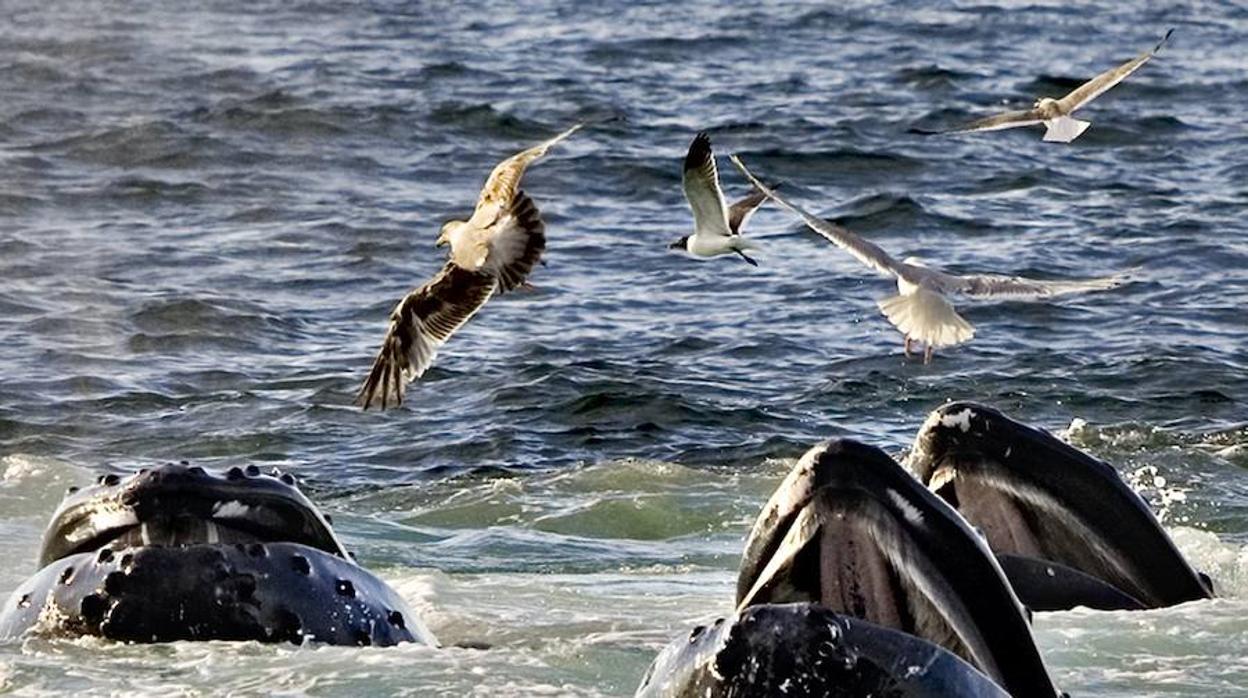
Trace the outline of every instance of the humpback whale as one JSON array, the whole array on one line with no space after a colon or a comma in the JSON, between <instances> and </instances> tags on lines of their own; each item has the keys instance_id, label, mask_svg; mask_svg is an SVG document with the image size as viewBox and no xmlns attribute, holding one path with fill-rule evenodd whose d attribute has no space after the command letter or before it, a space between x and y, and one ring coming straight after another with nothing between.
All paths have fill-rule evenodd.
<instances>
[{"instance_id":1,"label":"humpback whale","mask_svg":"<svg viewBox=\"0 0 1248 698\"><path fill-rule=\"evenodd\" d=\"M386 646L409 641L433 645L438 642L398 594L372 573L355 563L319 509L301 493L290 474L263 474L255 465L215 474L198 467L173 464L139 471L123 479L115 474L101 476L95 485L68 493L45 531L39 556L40 570L16 589L0 610L0 640L31 633L61 637L94 636L135 643L187 640L232 640Z\"/></svg>"},{"instance_id":2,"label":"humpback whale","mask_svg":"<svg viewBox=\"0 0 1248 698\"><path fill-rule=\"evenodd\" d=\"M1047 432L1016 422L993 408L968 402L949 403L932 412L918 433L906 463L915 475L977 527L1000 558L1017 593L1028 607L1036 611L1068 609L1078 605L1103 609L1157 608L1213 596L1212 584L1185 560L1143 499L1123 481L1112 466L1064 443Z\"/></svg>"},{"instance_id":3,"label":"humpback whale","mask_svg":"<svg viewBox=\"0 0 1248 698\"><path fill-rule=\"evenodd\" d=\"M950 506L916 480L883 451L851 440L832 440L813 448L797 463L762 510L748 538L739 571L736 615L674 642L656 658L638 690L640 696L817 695L896 694L918 696L973 695L1056 696L1056 690L1034 642L1024 610L987 545Z\"/></svg>"}]
</instances>

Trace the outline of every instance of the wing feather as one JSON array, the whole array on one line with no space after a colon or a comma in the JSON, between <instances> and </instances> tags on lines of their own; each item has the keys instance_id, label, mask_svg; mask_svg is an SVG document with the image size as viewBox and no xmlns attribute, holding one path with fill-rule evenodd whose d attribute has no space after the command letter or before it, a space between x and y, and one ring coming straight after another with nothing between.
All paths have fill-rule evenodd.
<instances>
[{"instance_id":1,"label":"wing feather","mask_svg":"<svg viewBox=\"0 0 1248 698\"><path fill-rule=\"evenodd\" d=\"M1008 112L975 120L949 130L940 131L936 133L962 133L992 131L1029 126L1043 123L1043 119L1038 110L1031 109Z\"/></svg>"},{"instance_id":2,"label":"wing feather","mask_svg":"<svg viewBox=\"0 0 1248 698\"><path fill-rule=\"evenodd\" d=\"M545 155L549 148L569 137L584 125L576 124L565 131L539 144L514 155L501 162L493 169L481 191L473 218L478 219L478 212L492 213L509 205L514 197L527 166L537 159ZM493 215L486 215L487 220L479 222L485 224L492 220Z\"/></svg>"},{"instance_id":3,"label":"wing feather","mask_svg":"<svg viewBox=\"0 0 1248 698\"><path fill-rule=\"evenodd\" d=\"M929 268L923 268L922 273L928 284L943 293L957 293L972 297L1047 297L1071 293L1104 290L1117 286L1122 280L1118 277L1109 277L1081 280L1037 280L1014 276L994 275L956 275Z\"/></svg>"},{"instance_id":4,"label":"wing feather","mask_svg":"<svg viewBox=\"0 0 1248 698\"><path fill-rule=\"evenodd\" d=\"M545 227L535 203L522 190L515 195L511 207L494 225L489 232L489 253L481 270L495 276L499 281L499 293L509 291L524 283L532 269L540 259L546 244Z\"/></svg>"},{"instance_id":5,"label":"wing feather","mask_svg":"<svg viewBox=\"0 0 1248 698\"><path fill-rule=\"evenodd\" d=\"M738 156L731 154L730 159L751 182L754 186L779 205L801 217L808 227L832 243L848 252L854 257L871 268L885 275L896 276L901 272L901 265L878 246L846 229L817 217L775 193L773 189L764 184L748 170Z\"/></svg>"},{"instance_id":6,"label":"wing feather","mask_svg":"<svg viewBox=\"0 0 1248 698\"><path fill-rule=\"evenodd\" d=\"M1106 71L1086 82L1058 101L1059 106L1064 114L1070 114L1084 106L1097 97L1118 84L1149 61L1171 36L1174 29L1170 29L1156 46L1151 50L1116 67Z\"/></svg>"},{"instance_id":7,"label":"wing feather","mask_svg":"<svg viewBox=\"0 0 1248 698\"><path fill-rule=\"evenodd\" d=\"M740 235L744 227L757 209L767 197L761 190L755 188L749 194L732 204L728 210L728 216L729 228L733 234ZM779 182L770 186L773 191L781 186Z\"/></svg>"},{"instance_id":8,"label":"wing feather","mask_svg":"<svg viewBox=\"0 0 1248 698\"><path fill-rule=\"evenodd\" d=\"M403 401L407 383L423 374L432 363L441 345L477 312L495 292L499 282L493 275L465 270L449 261L434 278L402 299L391 313L389 327L368 376L356 396L355 404L365 409L374 406L383 409L399 406Z\"/></svg>"},{"instance_id":9,"label":"wing feather","mask_svg":"<svg viewBox=\"0 0 1248 698\"><path fill-rule=\"evenodd\" d=\"M683 176L683 186L685 195L694 214L695 233L727 236L731 235L728 208L720 187L717 170L709 138L705 132L700 132L692 142L684 161Z\"/></svg>"}]
</instances>

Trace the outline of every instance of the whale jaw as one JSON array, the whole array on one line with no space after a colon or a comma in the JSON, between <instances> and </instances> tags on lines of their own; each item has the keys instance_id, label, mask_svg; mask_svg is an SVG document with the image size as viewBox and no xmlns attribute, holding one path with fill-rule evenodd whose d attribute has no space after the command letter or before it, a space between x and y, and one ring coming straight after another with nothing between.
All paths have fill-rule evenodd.
<instances>
[{"instance_id":1,"label":"whale jaw","mask_svg":"<svg viewBox=\"0 0 1248 698\"><path fill-rule=\"evenodd\" d=\"M993 408L968 402L950 403L932 412L917 435L906 463L919 479L956 509L985 536L995 553L1032 559L1033 564L1007 566L1024 576L1013 586L1043 600L1037 603L1023 599L1029 606L1056 610L1080 605L1097 608L1157 608L1212 596L1212 590L1183 557L1142 498L1123 481L1114 468L1040 430L1015 421ZM1068 568L1100 582L1103 588L1090 587L1087 597L1072 596L1071 575L1053 576L1046 567ZM1064 579L1061 589L1043 589L1045 579ZM1128 601L1113 601L1114 591Z\"/></svg>"}]
</instances>

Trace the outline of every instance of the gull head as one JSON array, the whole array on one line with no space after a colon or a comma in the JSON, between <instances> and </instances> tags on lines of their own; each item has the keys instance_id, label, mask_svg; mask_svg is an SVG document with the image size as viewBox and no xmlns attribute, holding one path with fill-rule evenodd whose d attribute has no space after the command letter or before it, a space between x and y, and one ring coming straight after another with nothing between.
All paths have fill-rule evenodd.
<instances>
[{"instance_id":1,"label":"gull head","mask_svg":"<svg viewBox=\"0 0 1248 698\"><path fill-rule=\"evenodd\" d=\"M688 246L689 236L687 235L678 240L669 244L668 249L688 250Z\"/></svg>"},{"instance_id":2,"label":"gull head","mask_svg":"<svg viewBox=\"0 0 1248 698\"><path fill-rule=\"evenodd\" d=\"M1043 97L1036 100L1034 104L1034 108L1040 111L1043 118L1048 119L1056 118L1063 115L1062 114L1058 100L1048 97Z\"/></svg>"},{"instance_id":3,"label":"gull head","mask_svg":"<svg viewBox=\"0 0 1248 698\"><path fill-rule=\"evenodd\" d=\"M444 223L441 228L440 233L435 243L436 247L452 244L452 236L457 229L464 224L464 221L451 220Z\"/></svg>"}]
</instances>

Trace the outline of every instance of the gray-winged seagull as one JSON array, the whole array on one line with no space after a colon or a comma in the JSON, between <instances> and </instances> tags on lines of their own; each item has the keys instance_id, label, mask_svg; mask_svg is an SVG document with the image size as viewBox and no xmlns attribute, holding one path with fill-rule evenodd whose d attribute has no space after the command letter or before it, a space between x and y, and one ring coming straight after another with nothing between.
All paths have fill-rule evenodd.
<instances>
[{"instance_id":1,"label":"gray-winged seagull","mask_svg":"<svg viewBox=\"0 0 1248 698\"><path fill-rule=\"evenodd\" d=\"M961 133L998 130L1043 124L1047 129L1043 137L1043 141L1071 143L1089 127L1091 122L1073 118L1072 114L1125 79L1151 59L1174 32L1171 28L1153 49L1091 79L1060 99L1044 97L1037 100L1032 109L1009 112L976 120L952 129L940 131L918 131L922 133Z\"/></svg>"},{"instance_id":2,"label":"gray-winged seagull","mask_svg":"<svg viewBox=\"0 0 1248 698\"><path fill-rule=\"evenodd\" d=\"M494 168L484 185L472 216L466 221L451 220L443 225L435 245L451 245L447 263L429 282L406 295L391 312L389 327L371 369L354 402L366 410L373 405L383 409L402 404L407 383L423 374L433 361L439 348L493 296L521 286L545 249L544 224L535 203L518 186L527 166L582 126L578 124L557 136L504 160Z\"/></svg>"},{"instance_id":3,"label":"gray-winged seagull","mask_svg":"<svg viewBox=\"0 0 1248 698\"><path fill-rule=\"evenodd\" d=\"M956 312L946 295L955 293L973 297L1045 297L1068 293L1107 289L1119 284L1116 277L1089 280L1045 281L998 275L955 275L922 265L914 257L898 262L875 244L842 227L819 218L780 196L754 176L735 154L729 158L754 185L776 203L799 216L808 227L876 271L897 278L898 295L876 302L882 312L905 336L904 351L909 356L912 342L917 341L925 345L924 362L929 363L935 348L960 344L973 338L975 328Z\"/></svg>"}]
</instances>

